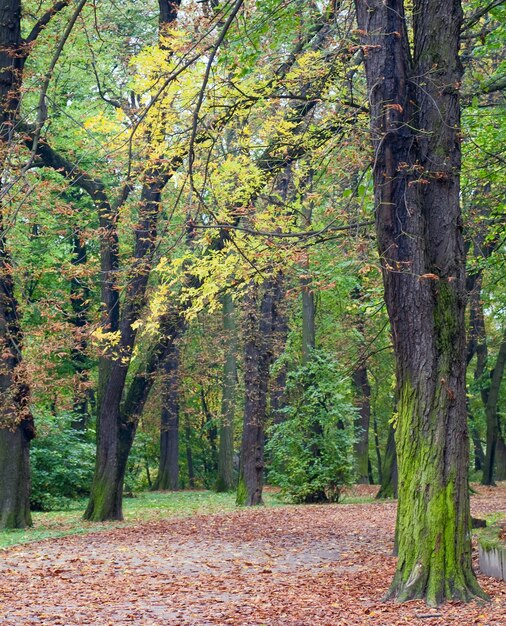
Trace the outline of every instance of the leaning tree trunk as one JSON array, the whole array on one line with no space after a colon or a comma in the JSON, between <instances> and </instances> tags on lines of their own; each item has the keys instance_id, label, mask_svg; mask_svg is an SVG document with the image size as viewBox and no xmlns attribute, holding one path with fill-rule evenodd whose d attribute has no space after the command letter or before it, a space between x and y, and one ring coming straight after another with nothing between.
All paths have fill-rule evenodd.
<instances>
[{"instance_id":1,"label":"leaning tree trunk","mask_svg":"<svg viewBox=\"0 0 506 626\"><path fill-rule=\"evenodd\" d=\"M465 398L465 257L459 199L460 145L460 112L458 91L463 73L458 55L462 13L459 0L415 0L413 6L413 58L402 0L356 0L360 33L363 40L374 150L374 181L378 246L382 265L385 298L392 329L397 368L398 412L396 435L399 472L399 495L397 525L399 563L387 597L403 601L421 597L434 606L448 599L468 600L482 594L473 572L471 558L469 494L467 485L468 449Z\"/></svg>"}]
</instances>

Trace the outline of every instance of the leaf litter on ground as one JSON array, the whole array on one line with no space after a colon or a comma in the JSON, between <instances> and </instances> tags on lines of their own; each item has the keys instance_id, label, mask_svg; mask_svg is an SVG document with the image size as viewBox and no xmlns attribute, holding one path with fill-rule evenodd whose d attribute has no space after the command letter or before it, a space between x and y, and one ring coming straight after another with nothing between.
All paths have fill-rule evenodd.
<instances>
[{"instance_id":1,"label":"leaf litter on ground","mask_svg":"<svg viewBox=\"0 0 506 626\"><path fill-rule=\"evenodd\" d=\"M114 625L157 626L167 625L310 626L393 626L407 624L430 626L504 626L506 622L506 583L479 575L479 582L492 599L489 603L450 603L432 610L419 600L402 604L382 601L394 571L396 558L392 556L396 503L392 501L245 509L210 515L162 519L17 546L4 551L0 567L0 625L5 626L44 625L49 626ZM506 485L495 488L477 487L472 499L472 515L480 517L506 510ZM348 496L367 499L374 491L373 487L358 487Z\"/></svg>"}]
</instances>

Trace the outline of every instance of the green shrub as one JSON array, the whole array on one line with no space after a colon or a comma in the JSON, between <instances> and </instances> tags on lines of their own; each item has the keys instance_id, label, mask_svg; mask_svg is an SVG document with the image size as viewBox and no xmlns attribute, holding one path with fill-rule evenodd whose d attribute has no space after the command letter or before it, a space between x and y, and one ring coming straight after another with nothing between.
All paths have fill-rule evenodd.
<instances>
[{"instance_id":1,"label":"green shrub","mask_svg":"<svg viewBox=\"0 0 506 626\"><path fill-rule=\"evenodd\" d=\"M340 376L335 358L322 351L314 351L310 363L289 374L287 381L288 405L283 409L285 420L269 429L266 449L270 458L269 481L281 488L282 493L294 502L301 503L335 501L339 499L340 487L350 483L353 477L353 420L356 410L349 400L349 382Z\"/></svg>"},{"instance_id":2,"label":"green shrub","mask_svg":"<svg viewBox=\"0 0 506 626\"><path fill-rule=\"evenodd\" d=\"M72 501L82 497L88 495L94 470L95 444L87 439L85 433L70 428L70 416L64 415L59 417L46 416L36 417L38 433L31 446L31 476L32 480L31 505L33 510L46 511L68 508Z\"/></svg>"}]
</instances>

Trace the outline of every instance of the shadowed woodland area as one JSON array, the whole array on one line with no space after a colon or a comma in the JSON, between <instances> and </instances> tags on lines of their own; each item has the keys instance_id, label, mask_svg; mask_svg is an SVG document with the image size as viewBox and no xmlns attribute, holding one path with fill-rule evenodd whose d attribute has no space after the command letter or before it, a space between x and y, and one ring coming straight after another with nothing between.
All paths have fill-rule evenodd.
<instances>
[{"instance_id":1,"label":"shadowed woodland area","mask_svg":"<svg viewBox=\"0 0 506 626\"><path fill-rule=\"evenodd\" d=\"M4 624L303 624L502 623L506 619L505 582L478 576L477 549L504 550L506 401L505 236L505 176L506 2L499 0L368 0L317 2L298 0L124 0L0 0L0 547L4 547L0 607Z\"/></svg>"}]
</instances>

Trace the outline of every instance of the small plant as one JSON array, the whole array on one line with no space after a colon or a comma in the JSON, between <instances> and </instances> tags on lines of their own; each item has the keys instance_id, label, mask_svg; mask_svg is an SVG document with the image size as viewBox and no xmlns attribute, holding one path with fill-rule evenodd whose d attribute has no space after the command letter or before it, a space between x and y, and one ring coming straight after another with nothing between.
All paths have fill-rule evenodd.
<instances>
[{"instance_id":1,"label":"small plant","mask_svg":"<svg viewBox=\"0 0 506 626\"><path fill-rule=\"evenodd\" d=\"M337 364L333 356L321 351L315 351L310 362L289 374L287 384L289 403L283 410L285 418L281 423L273 425L268 432L269 438L267 449L270 459L269 481L280 487L283 494L295 503L334 502L339 500L341 487L351 482L353 475L353 418L356 410L348 399L349 383L339 375Z\"/></svg>"}]
</instances>

